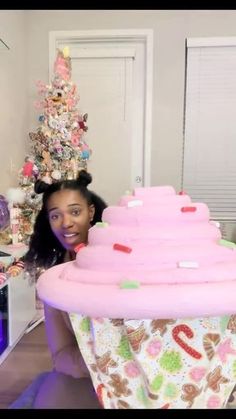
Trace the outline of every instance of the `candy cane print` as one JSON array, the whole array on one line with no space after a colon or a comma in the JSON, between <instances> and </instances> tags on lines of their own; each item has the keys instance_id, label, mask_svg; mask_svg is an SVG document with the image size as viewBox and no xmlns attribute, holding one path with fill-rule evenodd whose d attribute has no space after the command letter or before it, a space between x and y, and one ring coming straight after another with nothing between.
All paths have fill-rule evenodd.
<instances>
[{"instance_id":1,"label":"candy cane print","mask_svg":"<svg viewBox=\"0 0 236 419\"><path fill-rule=\"evenodd\" d=\"M190 327L184 324L180 324L180 325L175 326L172 331L172 334L173 338L179 346L191 356L194 358L199 359L203 356L202 355L194 349L192 348L179 337L179 333L181 332L185 334L187 338L192 338L194 334Z\"/></svg>"},{"instance_id":2,"label":"candy cane print","mask_svg":"<svg viewBox=\"0 0 236 419\"><path fill-rule=\"evenodd\" d=\"M105 388L104 384L99 384L96 389L97 396L100 403L103 408L104 406L102 395L103 393L103 388Z\"/></svg>"},{"instance_id":3,"label":"candy cane print","mask_svg":"<svg viewBox=\"0 0 236 419\"><path fill-rule=\"evenodd\" d=\"M169 403L168 403L164 405L160 408L163 409L168 409L170 405Z\"/></svg>"}]
</instances>

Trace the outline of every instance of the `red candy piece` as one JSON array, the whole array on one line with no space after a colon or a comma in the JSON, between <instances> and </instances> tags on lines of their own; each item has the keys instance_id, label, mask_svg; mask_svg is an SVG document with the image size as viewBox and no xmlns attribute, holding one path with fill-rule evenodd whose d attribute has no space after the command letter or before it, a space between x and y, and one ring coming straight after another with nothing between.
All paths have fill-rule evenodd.
<instances>
[{"instance_id":1,"label":"red candy piece","mask_svg":"<svg viewBox=\"0 0 236 419\"><path fill-rule=\"evenodd\" d=\"M80 251L80 250L85 247L87 246L83 243L78 244L77 246L75 246L74 250L76 253Z\"/></svg>"},{"instance_id":2,"label":"red candy piece","mask_svg":"<svg viewBox=\"0 0 236 419\"><path fill-rule=\"evenodd\" d=\"M129 247L116 243L113 245L113 249L116 250L121 251L127 253L131 253L132 249Z\"/></svg>"},{"instance_id":3,"label":"red candy piece","mask_svg":"<svg viewBox=\"0 0 236 419\"><path fill-rule=\"evenodd\" d=\"M194 212L198 209L194 206L185 206L187 207L182 207L181 210L183 212Z\"/></svg>"}]
</instances>

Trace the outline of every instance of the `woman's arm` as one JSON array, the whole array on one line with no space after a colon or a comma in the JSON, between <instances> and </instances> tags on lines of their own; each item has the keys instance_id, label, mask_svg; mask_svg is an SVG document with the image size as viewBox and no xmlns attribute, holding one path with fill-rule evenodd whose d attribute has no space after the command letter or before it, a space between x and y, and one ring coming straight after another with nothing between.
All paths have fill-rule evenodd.
<instances>
[{"instance_id":1,"label":"woman's arm","mask_svg":"<svg viewBox=\"0 0 236 419\"><path fill-rule=\"evenodd\" d=\"M68 314L62 311L45 304L44 307L46 331L49 348L52 355L54 370L77 378L89 376L89 372L81 354L72 328Z\"/></svg>"}]
</instances>

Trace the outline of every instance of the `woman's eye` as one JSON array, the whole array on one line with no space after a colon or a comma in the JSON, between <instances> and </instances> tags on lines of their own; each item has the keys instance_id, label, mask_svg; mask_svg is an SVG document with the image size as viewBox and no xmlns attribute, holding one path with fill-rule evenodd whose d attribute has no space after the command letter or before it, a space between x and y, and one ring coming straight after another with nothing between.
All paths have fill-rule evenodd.
<instances>
[{"instance_id":1,"label":"woman's eye","mask_svg":"<svg viewBox=\"0 0 236 419\"><path fill-rule=\"evenodd\" d=\"M50 219L54 221L58 219L59 215L58 217L58 214L51 214L50 217Z\"/></svg>"},{"instance_id":2,"label":"woman's eye","mask_svg":"<svg viewBox=\"0 0 236 419\"><path fill-rule=\"evenodd\" d=\"M71 212L73 213L71 214L76 216L80 214L80 210L79 209L75 209Z\"/></svg>"}]
</instances>

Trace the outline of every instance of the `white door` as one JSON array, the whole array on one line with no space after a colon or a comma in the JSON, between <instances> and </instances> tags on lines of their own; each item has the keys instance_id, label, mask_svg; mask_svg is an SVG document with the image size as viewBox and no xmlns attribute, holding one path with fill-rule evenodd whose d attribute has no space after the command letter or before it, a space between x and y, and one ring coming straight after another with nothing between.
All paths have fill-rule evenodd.
<instances>
[{"instance_id":1,"label":"white door","mask_svg":"<svg viewBox=\"0 0 236 419\"><path fill-rule=\"evenodd\" d=\"M66 39L61 41L56 46L62 48L67 45L70 49L70 54L72 62L72 81L77 84L80 100L78 105L81 113L88 113L88 131L85 138L92 150L91 158L88 164L88 171L93 175L93 182L90 187L104 198L110 204L115 204L121 195L126 191L148 183L144 178L145 162L144 157L145 133L145 96L146 92L145 79L146 75L145 66L145 44L141 41L114 41L109 43L102 39L94 41L86 39L70 42ZM54 58L56 49L54 44Z\"/></svg>"}]
</instances>

